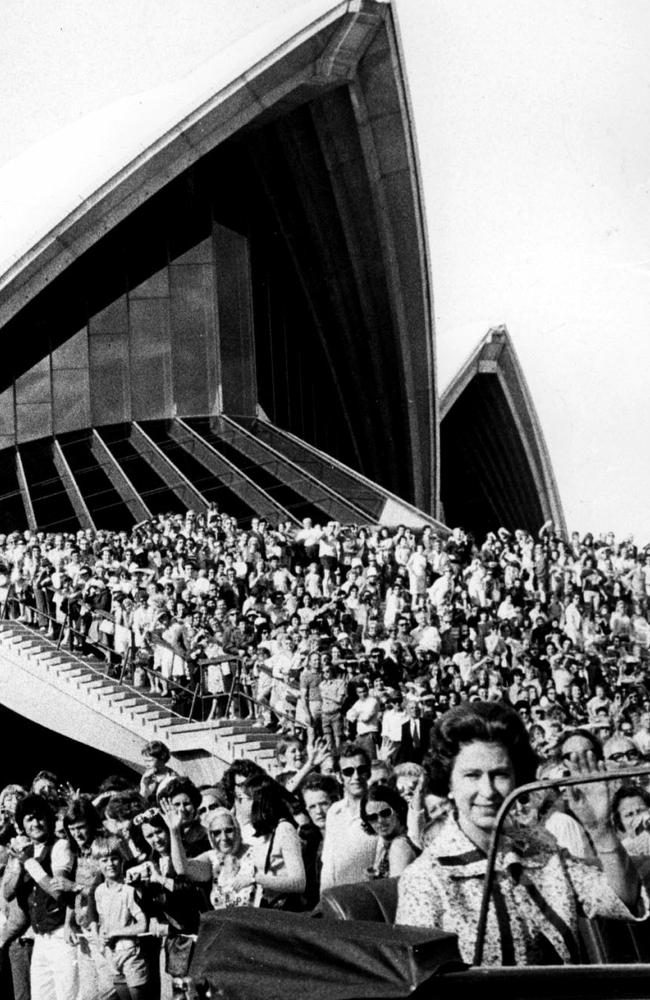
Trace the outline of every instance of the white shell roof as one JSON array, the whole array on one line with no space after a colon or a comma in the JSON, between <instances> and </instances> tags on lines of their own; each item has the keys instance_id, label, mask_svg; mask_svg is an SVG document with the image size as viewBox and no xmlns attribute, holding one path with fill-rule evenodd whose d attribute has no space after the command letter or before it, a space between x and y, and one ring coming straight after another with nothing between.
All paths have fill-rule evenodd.
<instances>
[{"instance_id":1,"label":"white shell roof","mask_svg":"<svg viewBox=\"0 0 650 1000\"><path fill-rule=\"evenodd\" d=\"M223 10L223 27L215 41L215 54L183 76L141 92L117 99L60 127L0 166L0 277L48 233L144 151L161 142L214 95L272 55L280 47L309 30L309 26L330 14L340 13L353 4L332 0L277 0L261 3L250 0L214 0L214 6Z\"/></svg>"}]
</instances>

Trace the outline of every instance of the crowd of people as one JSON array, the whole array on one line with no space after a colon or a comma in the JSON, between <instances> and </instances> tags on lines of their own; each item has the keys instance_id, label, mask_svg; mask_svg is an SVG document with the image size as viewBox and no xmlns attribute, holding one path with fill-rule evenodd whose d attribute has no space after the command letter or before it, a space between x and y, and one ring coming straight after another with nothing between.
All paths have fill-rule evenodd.
<instances>
[{"instance_id":1,"label":"crowd of people","mask_svg":"<svg viewBox=\"0 0 650 1000\"><path fill-rule=\"evenodd\" d=\"M504 795L524 779L632 768L650 756L650 550L608 535L562 537L549 522L537 534L503 529L477 540L464 531L312 524L272 526L260 517L244 528L213 506L204 514L160 516L127 532L15 533L0 537L0 587L5 616L41 630L85 656L101 656L124 680L179 707L183 692L199 688L205 696L205 718L238 715L279 736L275 766L266 770L252 760L237 760L211 785L198 788L171 763L164 743L146 745L144 774L134 783L114 777L77 792L44 771L27 788L9 784L0 795L5 913L0 940L3 965L11 968L15 1000L171 997L182 979L186 944L196 931L201 911L235 905L313 912L325 891L342 884L400 876L399 921L454 929L468 962L476 901L489 833ZM503 905L513 929L506 942L501 917L488 927L485 962L575 960L571 939L578 900L587 911L630 919L645 915L644 858L650 858L649 795L644 777L580 792L552 789L514 807L520 829L539 830L540 873L504 885ZM539 895L557 901L555 915L539 917ZM450 883L448 859L462 858Z\"/></svg>"}]
</instances>

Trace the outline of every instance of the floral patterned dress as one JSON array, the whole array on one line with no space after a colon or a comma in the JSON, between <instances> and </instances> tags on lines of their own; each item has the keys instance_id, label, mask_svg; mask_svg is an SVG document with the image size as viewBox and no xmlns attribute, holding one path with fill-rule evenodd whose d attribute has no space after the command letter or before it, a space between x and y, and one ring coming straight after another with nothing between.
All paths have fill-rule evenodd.
<instances>
[{"instance_id":1,"label":"floral patterned dress","mask_svg":"<svg viewBox=\"0 0 650 1000\"><path fill-rule=\"evenodd\" d=\"M554 837L543 832L517 828L502 839L502 849L498 854L484 945L483 964L492 966L578 963L580 959L577 931L579 914L626 920L641 920L647 918L649 905L646 891L642 890L642 916L632 914L610 886L599 865L578 860L559 849ZM486 855L464 835L454 817L449 816L434 841L400 876L396 924L436 928L457 934L461 954L465 962L472 963L487 862Z\"/></svg>"}]
</instances>

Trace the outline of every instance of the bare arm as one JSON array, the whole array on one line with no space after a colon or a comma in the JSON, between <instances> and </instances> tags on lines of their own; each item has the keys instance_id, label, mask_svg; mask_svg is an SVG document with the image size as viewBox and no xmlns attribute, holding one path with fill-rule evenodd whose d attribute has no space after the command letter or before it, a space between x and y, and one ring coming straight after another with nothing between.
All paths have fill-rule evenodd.
<instances>
[{"instance_id":1,"label":"bare arm","mask_svg":"<svg viewBox=\"0 0 650 1000\"><path fill-rule=\"evenodd\" d=\"M389 857L389 873L391 877L399 876L404 870L415 858L415 853L413 849L406 839L401 837L396 839L390 844Z\"/></svg>"},{"instance_id":2,"label":"bare arm","mask_svg":"<svg viewBox=\"0 0 650 1000\"><path fill-rule=\"evenodd\" d=\"M639 902L641 885L638 873L616 833L611 820L611 784L603 782L597 782L571 788L571 808L590 835L607 881L621 901L634 913ZM572 774L589 776L605 769L603 764L596 761L592 751L570 754L570 767Z\"/></svg>"},{"instance_id":3,"label":"bare arm","mask_svg":"<svg viewBox=\"0 0 650 1000\"><path fill-rule=\"evenodd\" d=\"M179 816L169 800L162 798L159 807L170 832L170 848L171 858L174 869L178 874L187 876L193 881L202 882L210 880L212 873L212 868L207 852L194 859L188 858L182 840L181 833L182 817Z\"/></svg>"},{"instance_id":4,"label":"bare arm","mask_svg":"<svg viewBox=\"0 0 650 1000\"><path fill-rule=\"evenodd\" d=\"M276 844L279 849L279 857L272 858L270 869L267 873L256 868L255 882L263 888L278 893L299 893L305 891L306 879L299 838L294 828L289 823L281 823L276 831Z\"/></svg>"}]
</instances>

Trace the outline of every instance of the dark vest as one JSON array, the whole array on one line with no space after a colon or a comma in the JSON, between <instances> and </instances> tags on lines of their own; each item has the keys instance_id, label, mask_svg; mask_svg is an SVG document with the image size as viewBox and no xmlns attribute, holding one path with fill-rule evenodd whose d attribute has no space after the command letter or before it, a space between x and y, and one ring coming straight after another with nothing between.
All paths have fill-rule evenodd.
<instances>
[{"instance_id":1,"label":"dark vest","mask_svg":"<svg viewBox=\"0 0 650 1000\"><path fill-rule=\"evenodd\" d=\"M29 914L32 927L35 933L42 934L51 932L64 924L65 916L65 903L61 900L56 900L37 884L33 882L31 886L27 900ZM52 876L51 859L52 844L48 846L38 860L41 866L48 876Z\"/></svg>"}]
</instances>

